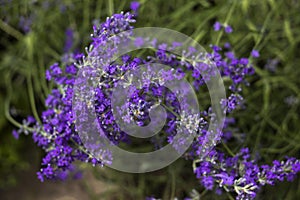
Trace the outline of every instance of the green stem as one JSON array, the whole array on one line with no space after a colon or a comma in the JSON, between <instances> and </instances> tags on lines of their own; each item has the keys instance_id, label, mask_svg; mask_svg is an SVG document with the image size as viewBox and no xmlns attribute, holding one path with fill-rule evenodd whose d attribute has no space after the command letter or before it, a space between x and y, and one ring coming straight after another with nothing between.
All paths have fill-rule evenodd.
<instances>
[{"instance_id":1,"label":"green stem","mask_svg":"<svg viewBox=\"0 0 300 200\"><path fill-rule=\"evenodd\" d=\"M12 124L20 129L24 129L31 132L35 130L34 129L29 127L24 126L20 123L18 122L10 115L9 110L9 101L11 101L7 98L5 101L5 116L10 123L12 123Z\"/></svg>"},{"instance_id":2,"label":"green stem","mask_svg":"<svg viewBox=\"0 0 300 200\"><path fill-rule=\"evenodd\" d=\"M181 119L181 117L175 112L164 104L163 103L159 104L169 111L179 119Z\"/></svg>"},{"instance_id":3,"label":"green stem","mask_svg":"<svg viewBox=\"0 0 300 200\"><path fill-rule=\"evenodd\" d=\"M34 97L34 93L32 79L33 66L28 66L28 71L26 79L29 98L31 108L34 116L38 122L39 123L41 124L41 120L40 119L37 111ZM35 35L32 33L26 37L26 45L28 49L27 54L28 59L30 63L33 63L34 57L33 51L34 47L35 39Z\"/></svg>"},{"instance_id":4,"label":"green stem","mask_svg":"<svg viewBox=\"0 0 300 200\"><path fill-rule=\"evenodd\" d=\"M108 3L108 13L111 17L114 13L114 4L113 0L109 0Z\"/></svg>"},{"instance_id":5,"label":"green stem","mask_svg":"<svg viewBox=\"0 0 300 200\"><path fill-rule=\"evenodd\" d=\"M223 147L225 148L230 155L234 157L235 155L230 149L227 145L226 143L222 142Z\"/></svg>"},{"instance_id":6,"label":"green stem","mask_svg":"<svg viewBox=\"0 0 300 200\"><path fill-rule=\"evenodd\" d=\"M264 35L265 29L266 31L267 25L268 25L272 15L275 13L276 13L277 9L274 9L270 12L269 12L264 21L263 27L262 27L260 32L260 36L256 42L255 47L254 45L254 49L258 49L257 47L261 42L261 40L265 37ZM284 1L282 0L280 3L276 4L276 7L280 7L278 6Z\"/></svg>"},{"instance_id":7,"label":"green stem","mask_svg":"<svg viewBox=\"0 0 300 200\"><path fill-rule=\"evenodd\" d=\"M18 40L21 40L23 38L23 34L21 33L17 30L6 23L4 21L0 20L0 29L1 29L8 34L12 36Z\"/></svg>"},{"instance_id":8,"label":"green stem","mask_svg":"<svg viewBox=\"0 0 300 200\"><path fill-rule=\"evenodd\" d=\"M171 199L172 199L176 198L175 197L176 184L176 180L174 171L170 166L171 180L171 197L170 195Z\"/></svg>"},{"instance_id":9,"label":"green stem","mask_svg":"<svg viewBox=\"0 0 300 200\"><path fill-rule=\"evenodd\" d=\"M89 25L90 14L90 10L89 5L90 7L90 1L88 0L84 1L83 0L84 5L83 16L83 28L84 26L86 30Z\"/></svg>"},{"instance_id":10,"label":"green stem","mask_svg":"<svg viewBox=\"0 0 300 200\"><path fill-rule=\"evenodd\" d=\"M235 0L234 1L226 17L224 24L226 25L229 21L231 17L237 2L239 1ZM224 32L225 31L220 31L220 32L217 39L216 44L217 45L219 45L219 43Z\"/></svg>"},{"instance_id":11,"label":"green stem","mask_svg":"<svg viewBox=\"0 0 300 200\"><path fill-rule=\"evenodd\" d=\"M200 193L200 198L204 196L204 195L209 191L205 189L204 191Z\"/></svg>"},{"instance_id":12,"label":"green stem","mask_svg":"<svg viewBox=\"0 0 300 200\"><path fill-rule=\"evenodd\" d=\"M5 79L6 86L7 88L7 92L8 94L4 104L4 108L5 116L9 122L13 124L15 126L19 128L21 128L25 129L29 131L33 131L35 129L24 126L18 122L10 115L9 110L9 106L10 108L9 104L10 104L12 88L10 80L10 74L8 74Z\"/></svg>"},{"instance_id":13,"label":"green stem","mask_svg":"<svg viewBox=\"0 0 300 200\"><path fill-rule=\"evenodd\" d=\"M228 192L226 192L227 195L230 200L234 200L233 196Z\"/></svg>"},{"instance_id":14,"label":"green stem","mask_svg":"<svg viewBox=\"0 0 300 200\"><path fill-rule=\"evenodd\" d=\"M27 78L28 92L30 103L33 114L37 121L41 124L41 121L37 111L34 97L33 87L30 73Z\"/></svg>"}]
</instances>

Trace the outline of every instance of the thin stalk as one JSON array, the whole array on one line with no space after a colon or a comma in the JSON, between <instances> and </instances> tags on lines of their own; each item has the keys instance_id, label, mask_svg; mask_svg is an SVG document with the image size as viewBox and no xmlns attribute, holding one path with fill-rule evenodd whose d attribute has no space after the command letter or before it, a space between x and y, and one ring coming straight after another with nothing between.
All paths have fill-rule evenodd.
<instances>
[{"instance_id":1,"label":"thin stalk","mask_svg":"<svg viewBox=\"0 0 300 200\"><path fill-rule=\"evenodd\" d=\"M226 25L229 21L231 17L235 7L238 1L236 0L235 0L232 5L226 17L224 24ZM219 45L219 43L224 32L225 31L220 31L220 32L217 39L216 44L217 45Z\"/></svg>"},{"instance_id":2,"label":"thin stalk","mask_svg":"<svg viewBox=\"0 0 300 200\"><path fill-rule=\"evenodd\" d=\"M8 24L6 23L2 20L0 20L0 29L4 31L5 32L18 40L21 40L23 38L23 34Z\"/></svg>"}]
</instances>

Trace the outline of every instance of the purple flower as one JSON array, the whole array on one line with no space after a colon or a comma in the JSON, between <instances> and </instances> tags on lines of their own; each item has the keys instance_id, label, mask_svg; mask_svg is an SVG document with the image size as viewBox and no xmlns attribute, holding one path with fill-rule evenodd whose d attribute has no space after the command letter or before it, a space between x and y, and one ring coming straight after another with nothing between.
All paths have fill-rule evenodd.
<instances>
[{"instance_id":1,"label":"purple flower","mask_svg":"<svg viewBox=\"0 0 300 200\"><path fill-rule=\"evenodd\" d=\"M18 131L14 130L13 129L12 134L15 139L19 139L19 137L20 133Z\"/></svg>"},{"instance_id":2,"label":"purple flower","mask_svg":"<svg viewBox=\"0 0 300 200\"><path fill-rule=\"evenodd\" d=\"M225 28L225 32L227 33L231 33L233 30L231 26L227 25Z\"/></svg>"},{"instance_id":3,"label":"purple flower","mask_svg":"<svg viewBox=\"0 0 300 200\"><path fill-rule=\"evenodd\" d=\"M26 121L28 124L32 124L36 122L35 118L32 116L28 116Z\"/></svg>"},{"instance_id":4,"label":"purple flower","mask_svg":"<svg viewBox=\"0 0 300 200\"><path fill-rule=\"evenodd\" d=\"M133 122L138 126L146 126L151 120L157 125L157 119L150 119L149 113L151 108L163 102L170 110L166 110L166 122L163 128L163 135L151 140L157 150L166 142L171 143L176 150L180 153L181 146L186 142L185 138L176 139L178 123L185 123L189 129L195 129L197 134L190 151L186 153L187 157L193 159L195 164L193 169L197 179L208 190L216 190L218 194L224 191L236 193L237 199L253 199L263 185L270 184L285 180L293 180L300 169L299 160L290 157L283 161L275 161L270 165L258 165L256 160L251 160L251 155L249 149L243 148L232 156L228 156L217 148L206 149L205 144L210 141L214 147L219 143L222 137L226 140L232 139L235 130L232 126L236 123L234 118L226 118L223 130L217 130L217 134L210 130L208 124L214 117L211 106L193 115L189 114L181 115L181 109L186 105L181 105L175 94L160 83L163 82L180 80L186 77L190 79L197 90L215 75L206 61L210 60L219 70L222 78L226 78L230 83L227 89L229 93L227 98L221 100L220 105L230 113L241 107L244 98L241 93L241 87L249 84L246 78L254 72L251 61L246 58L239 58L237 53L232 50L228 50L230 43L224 44L225 50L216 45L211 45L210 53L203 55L191 46L177 55L169 52L182 44L174 42L172 44L160 43L156 39L136 38L133 42L135 46L140 47L147 42L157 51L146 59L123 55L119 63L101 63L101 75L98 74L99 62L105 62L115 56L116 46L121 40L130 38L135 20L133 14L122 12L106 19L102 24L93 25L92 44L93 49L87 51L87 55L71 53L66 54L60 63L54 63L46 73L46 79L53 81L55 87L47 97L45 101L46 108L41 114L41 124L31 117L24 121L24 126L18 131L13 131L13 135L17 140L21 132L27 133L31 130L33 140L46 151L42 163L41 170L36 174L41 181L48 179L59 179L64 180L70 175L76 178L74 167L74 161L87 162L94 166L101 166L112 163L112 153L104 151L96 158L85 149L77 130L89 128L92 133L102 129L101 136L107 137L112 143L116 145L122 142L131 142L130 138L121 130L113 114L111 98L112 89L121 84L125 74L139 68L141 64L146 66L155 63L161 63L171 67L171 70L162 70L159 75L150 70L144 73L140 88L133 87L127 79L127 83L130 90L130 95L127 102L118 109L118 113L123 117L127 123ZM97 76L101 83L92 89L92 97L87 94L86 102L73 105L73 96L75 85L84 90L91 90L77 72L88 63L87 69L82 75L86 77ZM90 120L86 112L89 108L89 102L96 113L96 128L90 127L86 122ZM73 44L73 30L66 30L67 37L64 50L69 51ZM131 2L131 9L136 13L140 4L136 2ZM221 30L223 25L217 21L214 25L215 32ZM78 127L74 126L75 121L74 116L83 123ZM201 55L201 59L192 64L188 61ZM225 26L225 33L231 33L233 29L229 26ZM110 37L124 31L128 31L126 35ZM206 157L199 159L199 156L204 150ZM95 144L87 144L93 148L100 148ZM153 77L160 81L155 83ZM258 53L252 57L259 57ZM180 121L177 115L182 116Z\"/></svg>"},{"instance_id":5,"label":"purple flower","mask_svg":"<svg viewBox=\"0 0 300 200\"><path fill-rule=\"evenodd\" d=\"M139 48L140 47L144 45L144 39L141 37L137 37L134 42L134 45Z\"/></svg>"},{"instance_id":6,"label":"purple flower","mask_svg":"<svg viewBox=\"0 0 300 200\"><path fill-rule=\"evenodd\" d=\"M83 175L84 174L80 171L76 172L73 176L74 179L76 180L77 179L81 179Z\"/></svg>"},{"instance_id":7,"label":"purple flower","mask_svg":"<svg viewBox=\"0 0 300 200\"><path fill-rule=\"evenodd\" d=\"M230 51L228 52L226 52L225 55L226 57L232 60L236 58L235 57L234 52Z\"/></svg>"},{"instance_id":8,"label":"purple flower","mask_svg":"<svg viewBox=\"0 0 300 200\"><path fill-rule=\"evenodd\" d=\"M214 175L216 176L214 177L220 178L221 182L220 180L220 184L223 184L228 186L232 186L234 182L234 178L233 176L229 176L227 173L223 172L219 174Z\"/></svg>"},{"instance_id":9,"label":"purple flower","mask_svg":"<svg viewBox=\"0 0 300 200\"><path fill-rule=\"evenodd\" d=\"M140 3L137 1L132 1L130 5L130 9L134 11L135 12L137 12L140 6Z\"/></svg>"},{"instance_id":10,"label":"purple flower","mask_svg":"<svg viewBox=\"0 0 300 200\"><path fill-rule=\"evenodd\" d=\"M32 21L33 19L33 15L31 15L28 17L22 16L20 17L19 26L22 30L23 31L26 33L27 33L31 31Z\"/></svg>"},{"instance_id":11,"label":"purple flower","mask_svg":"<svg viewBox=\"0 0 300 200\"><path fill-rule=\"evenodd\" d=\"M215 22L214 26L213 24L214 30L215 31L220 31L222 27L222 24L219 22Z\"/></svg>"},{"instance_id":12,"label":"purple flower","mask_svg":"<svg viewBox=\"0 0 300 200\"><path fill-rule=\"evenodd\" d=\"M293 158L289 158L285 161L273 161L273 166L265 165L259 166L252 160L250 160L250 153L248 148L244 148L234 157L224 157L223 153L215 151L211 152L209 157L204 161L200 162L195 170L196 175L206 189L211 190L214 184L220 189L222 188L229 192L236 192L237 196L236 199L254 199L261 186L268 184L273 185L277 181L282 181L286 178L288 180L292 180L295 178L295 174L299 172L299 160ZM209 166L210 170L206 170L207 166Z\"/></svg>"},{"instance_id":13,"label":"purple flower","mask_svg":"<svg viewBox=\"0 0 300 200\"><path fill-rule=\"evenodd\" d=\"M239 63L242 65L248 65L249 61L247 58L241 58Z\"/></svg>"},{"instance_id":14,"label":"purple flower","mask_svg":"<svg viewBox=\"0 0 300 200\"><path fill-rule=\"evenodd\" d=\"M258 58L260 56L259 51L253 49L251 52L251 56L254 58Z\"/></svg>"},{"instance_id":15,"label":"purple flower","mask_svg":"<svg viewBox=\"0 0 300 200\"><path fill-rule=\"evenodd\" d=\"M65 53L70 51L73 45L74 35L74 33L72 29L71 28L67 28L65 32L65 38L66 36L64 47L64 51Z\"/></svg>"},{"instance_id":16,"label":"purple flower","mask_svg":"<svg viewBox=\"0 0 300 200\"><path fill-rule=\"evenodd\" d=\"M228 49L232 48L231 47L230 43L226 42L224 45L224 48Z\"/></svg>"},{"instance_id":17,"label":"purple flower","mask_svg":"<svg viewBox=\"0 0 300 200\"><path fill-rule=\"evenodd\" d=\"M236 109L242 102L243 101L243 97L238 94L232 94L226 99L221 100L221 104L223 108L227 108L227 110L229 113ZM239 81L241 80L237 78L237 79L233 80L235 81Z\"/></svg>"},{"instance_id":18,"label":"purple flower","mask_svg":"<svg viewBox=\"0 0 300 200\"><path fill-rule=\"evenodd\" d=\"M214 185L214 179L210 176L206 176L204 177L203 177L201 181L204 187L208 190L212 190Z\"/></svg>"}]
</instances>

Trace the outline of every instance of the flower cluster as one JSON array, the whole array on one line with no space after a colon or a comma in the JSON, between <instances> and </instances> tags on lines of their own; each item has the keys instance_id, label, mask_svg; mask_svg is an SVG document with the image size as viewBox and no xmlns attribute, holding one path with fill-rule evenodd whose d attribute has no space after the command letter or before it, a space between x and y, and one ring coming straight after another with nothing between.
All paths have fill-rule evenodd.
<instances>
[{"instance_id":1,"label":"flower cluster","mask_svg":"<svg viewBox=\"0 0 300 200\"><path fill-rule=\"evenodd\" d=\"M272 184L285 178L292 180L300 168L299 160L290 157L284 162L274 161L272 166L268 165L257 165L255 160L251 160L249 150L244 148L235 156L227 157L221 152L214 149L208 152L206 157L199 158L208 139L215 147L223 136L228 141L231 136L227 130L216 129L217 134L212 134L208 124L215 118L210 105L206 110L202 110L197 113L189 112L188 91L184 86L173 92L163 84L168 82L188 80L197 92L207 81L215 75L210 66L211 62L219 70L222 78L229 82L228 87L229 96L219 102L225 112L231 112L243 106L242 85L249 85L246 78L254 74L254 69L248 58L237 58L228 42L222 47L215 45L211 45L211 52L207 54L201 54L191 47L177 55L170 52L182 45L178 41L172 44L158 43L155 39L143 38L135 38L134 45L138 48L147 42L156 52L143 58L139 58L129 55L123 55L118 62L112 62L115 55L118 51L117 44L130 39L136 14L139 4L133 2L131 6L135 14L121 12L106 19L104 23L93 26L92 42L90 46L86 48L86 54L69 54L62 62L53 64L46 73L46 79L55 82L56 87L48 96L45 103L47 109L42 112L41 119L28 118L20 130L14 131L13 135L18 138L21 132L27 133L31 132L34 141L43 148L46 154L42 161L42 169L37 173L39 180L58 178L65 178L69 174L74 174L74 167L73 163L77 160L90 163L94 166L108 164L111 159L109 152L102 152L101 157L96 157L83 146L83 142L78 133L75 116L82 121L89 121L85 111L94 108L99 126L106 136L114 145L130 141L130 137L119 126L114 112L118 113L127 124L134 122L139 127L147 126L152 120L158 124L159 120L151 118L151 110L160 105L166 109L166 121L159 135L151 140L156 148L160 148L165 143L173 144L176 150L181 151L180 145L186 143L184 139L177 141L175 136L180 132L191 133L196 131L197 135L186 157L194 160L194 171L203 186L209 190L222 188L225 192L235 192L237 199L253 199L260 188L266 184ZM115 111L113 109L111 97L115 88L120 86L131 91L128 100ZM154 63L158 63L171 67L166 69L154 70L144 70L138 88L132 77L135 70L140 69L140 65L149 66ZM76 80L78 72L84 68L83 77L89 77L98 81L90 88L86 85L81 87L81 79ZM88 91L82 101L81 105L73 105L75 89ZM217 31L224 27L226 33L232 33L232 27L216 22L213 28ZM66 40L65 51L69 51L72 45L72 40ZM225 122L225 129L230 124L234 124L234 119L228 117ZM251 54L253 58L259 57L259 51L253 50ZM73 37L72 31L67 29L67 35Z\"/></svg>"},{"instance_id":2,"label":"flower cluster","mask_svg":"<svg viewBox=\"0 0 300 200\"><path fill-rule=\"evenodd\" d=\"M300 161L294 158L288 158L284 161L273 160L273 165L258 165L255 160L251 160L251 156L248 148L243 148L234 156L230 157L226 157L224 153L214 150L207 156L205 161L199 162L194 160L194 171L198 179L200 179L202 185L208 190L212 190L215 188L219 193L223 191L217 189L221 188L227 192L231 192L235 193L237 199L252 199L256 197L256 194L261 187L268 184L273 185L278 181L282 181L285 179L292 181L300 170Z\"/></svg>"},{"instance_id":3,"label":"flower cluster","mask_svg":"<svg viewBox=\"0 0 300 200\"><path fill-rule=\"evenodd\" d=\"M233 30L231 26L230 25L226 25L219 22L215 22L214 26L214 30L216 31L220 31L223 27L225 31L227 33L231 33Z\"/></svg>"}]
</instances>

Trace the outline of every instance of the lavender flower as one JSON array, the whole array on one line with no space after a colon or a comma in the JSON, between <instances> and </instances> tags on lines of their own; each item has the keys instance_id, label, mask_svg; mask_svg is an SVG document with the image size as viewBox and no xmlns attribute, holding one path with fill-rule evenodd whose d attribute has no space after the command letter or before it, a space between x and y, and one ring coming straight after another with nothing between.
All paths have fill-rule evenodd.
<instances>
[{"instance_id":1,"label":"lavender flower","mask_svg":"<svg viewBox=\"0 0 300 200\"><path fill-rule=\"evenodd\" d=\"M98 67L94 63L93 58L97 58L98 55L105 55L108 61L115 51L114 46L108 46L109 50L104 48L109 40L111 35L132 29L131 23L135 22L132 14L128 13L122 13L114 15L101 24L93 27L92 42L93 49L88 52L90 60L82 60L83 54L73 55L60 64L54 63L46 73L47 80L53 80L57 84L57 88L52 90L45 102L47 109L42 115L42 124L35 123L32 127L33 140L39 145L43 147L47 153L42 163L42 168L38 175L40 180L58 177L63 172L70 169L74 160L79 160L89 162L93 165L102 165L110 159L110 155L105 153L101 156L102 160L97 159L90 154L86 149L82 147L82 143L73 126L74 120L71 108L75 77L78 70L82 65L87 65L83 62L88 62L91 67ZM155 56L151 56L146 60L131 57L126 55L122 57L123 65L109 64L104 64L103 71L105 75L103 83L96 89L94 102L97 113L97 120L100 122L105 135L115 144L127 140L125 133L120 129L115 120L111 110L111 103L109 99L111 90L117 83L117 77L121 77L124 72L132 70L142 63L152 63L158 61L169 66L178 67L174 72L163 71L161 79L163 81L176 79L179 80L185 77L187 72L191 71L194 83L199 88L210 77L201 75L209 74L209 68L206 63L200 62L193 63L199 66L200 72L187 61L191 57L196 56L196 50L191 48L186 52L182 52L182 57L175 56L167 51L170 48L175 48L181 44L176 44L170 47L165 44L158 44L150 42L158 49ZM184 144L184 141L180 141L174 142L173 137L176 133L177 124L185 123L189 128L191 124L195 124L198 130L198 123L203 137L207 133L207 122L200 116L181 116L182 119L191 119L193 122L179 120L176 116L179 110L179 105L175 96L159 85L153 83L148 79L144 79L145 87L134 91L127 106L129 120L134 120L138 126L143 126L147 124L149 120L148 113L149 109L158 102L164 102L173 112L167 112L168 119L166 125L163 129L168 135L157 140L151 140L158 146L158 141L164 140L174 144ZM244 77L250 73L248 60L244 59L239 60L232 56L230 61L224 61L220 53L221 48L217 46L212 46L213 52L206 57L213 60L222 71L222 75L231 78L233 83L232 87L237 88L243 81ZM230 96L228 100L225 100L229 110L234 110L239 103L240 95ZM146 42L144 38L137 38L134 44L139 46ZM215 140L215 146L220 137L220 133ZM66 42L66 46L70 46L71 40ZM67 30L67 35L72 35L71 31ZM175 147L179 152L181 145ZM80 119L87 118L83 114ZM114 38L117 43L120 38ZM86 109L85 107L80 107L79 110ZM87 71L87 73L93 73L93 71ZM206 184L211 183L207 179ZM16 131L13 135L17 136Z\"/></svg>"},{"instance_id":2,"label":"lavender flower","mask_svg":"<svg viewBox=\"0 0 300 200\"><path fill-rule=\"evenodd\" d=\"M271 72L275 72L277 69L278 63L279 65L279 60L275 58L276 59L268 59L266 65L263 67Z\"/></svg>"},{"instance_id":3,"label":"lavender flower","mask_svg":"<svg viewBox=\"0 0 300 200\"><path fill-rule=\"evenodd\" d=\"M226 192L235 193L236 199L254 199L260 188L266 184L273 185L278 181L282 181L285 179L292 181L300 170L300 161L294 158L288 158L284 161L273 161L273 165L257 165L255 160L250 160L250 150L244 147L235 157L225 157L224 153L217 151L212 151L205 161L199 162L195 161L194 171L198 179L200 179L204 187L209 190L221 188Z\"/></svg>"},{"instance_id":4,"label":"lavender flower","mask_svg":"<svg viewBox=\"0 0 300 200\"><path fill-rule=\"evenodd\" d=\"M134 11L135 14L137 14L137 12L140 6L140 3L137 1L132 1L130 5L130 9L133 11Z\"/></svg>"},{"instance_id":5,"label":"lavender flower","mask_svg":"<svg viewBox=\"0 0 300 200\"><path fill-rule=\"evenodd\" d=\"M233 30L231 26L227 25L226 27L225 25L225 32L227 33L231 33Z\"/></svg>"},{"instance_id":6,"label":"lavender flower","mask_svg":"<svg viewBox=\"0 0 300 200\"><path fill-rule=\"evenodd\" d=\"M259 51L255 50L252 50L251 52L251 56L254 58L258 58L260 56Z\"/></svg>"},{"instance_id":7,"label":"lavender flower","mask_svg":"<svg viewBox=\"0 0 300 200\"><path fill-rule=\"evenodd\" d=\"M215 31L217 31L221 30L222 26L223 25L219 22L215 22L214 26L213 26Z\"/></svg>"},{"instance_id":8,"label":"lavender flower","mask_svg":"<svg viewBox=\"0 0 300 200\"><path fill-rule=\"evenodd\" d=\"M243 97L238 94L232 94L225 100L224 98L221 102L221 104L225 110L226 107L226 109L229 113L236 109L237 109L238 106L242 103Z\"/></svg>"},{"instance_id":9,"label":"lavender flower","mask_svg":"<svg viewBox=\"0 0 300 200\"><path fill-rule=\"evenodd\" d=\"M28 16L30 17L22 16L21 15L19 22L19 26L22 30L22 32L23 30L25 34L26 33L30 32L32 24L33 18L34 18L33 15Z\"/></svg>"},{"instance_id":10,"label":"lavender flower","mask_svg":"<svg viewBox=\"0 0 300 200\"><path fill-rule=\"evenodd\" d=\"M66 40L65 39L64 51L65 53L70 51L73 45L74 35L74 33L72 29L71 28L67 28L65 32Z\"/></svg>"},{"instance_id":11,"label":"lavender flower","mask_svg":"<svg viewBox=\"0 0 300 200\"><path fill-rule=\"evenodd\" d=\"M254 69L251 62L248 58L238 58L230 48L230 44L226 42L225 50L216 45L211 45L211 52L202 56L192 46L177 56L170 52L182 44L175 42L171 45L160 43L154 39L150 41L145 38L136 38L134 45L139 47L148 42L156 50L154 54L145 58L139 58L128 55L123 55L119 63L110 63L117 50L116 45L122 41L129 39L135 20L133 14L120 12L108 18L101 24L93 26L92 43L86 49L87 55L67 53L60 63L54 63L45 74L47 80L54 82L56 87L50 93L45 101L46 110L42 111L41 122L30 117L25 120L21 129L13 132L13 136L18 140L20 133L31 133L33 140L47 152L41 163L42 167L37 175L42 182L46 179L65 179L75 173L74 161L88 162L94 166L102 166L111 162L112 158L110 152L102 151L100 156L96 156L84 147L82 139L78 134L78 129L83 127L75 127L74 115L83 122L82 126L89 126L85 122L90 120L85 111L91 108L95 110L98 124L97 129L103 130L103 134L115 145L122 143L130 142L130 138L119 126L113 113L111 100L112 90L120 84L131 91L128 102L120 106L118 112L123 118L126 123L134 122L138 127L146 126L150 122L149 113L155 106L165 104L167 120L162 129L162 135L151 140L156 149L169 142L179 153L184 142L184 138L176 139L177 132L198 133L190 149L186 156L194 161L193 169L197 179L208 190L215 190L218 194L222 191L233 193L237 199L253 199L261 187L267 184L273 185L278 181L286 180L292 181L300 169L299 160L287 157L285 161L274 161L272 165L258 165L251 157L249 149L243 148L236 155L228 156L216 149L207 150L206 157L200 157L208 141L215 147L224 136L227 141L231 138L231 133L226 132L229 124L234 124L234 119L228 117L224 130L216 130L217 134L213 134L208 125L215 117L211 107L194 114L181 111L186 104L179 104L178 98L184 99L185 91L178 95L163 86L164 82L188 78L196 90L200 90L207 80L213 77L208 61L213 62L220 71L221 77L229 81L228 92L228 98L223 99L220 103L224 111L230 113L243 106L242 85L248 86L247 77L254 74ZM82 79L75 80L77 74L83 67L87 68L85 76L99 78L99 83L93 88L93 96L87 94L82 104L72 108L73 96L77 88L84 90L88 88ZM144 73L140 88L135 87L130 78L124 78L125 73L138 69L140 64L149 65L153 63L160 63L170 66L171 70L161 70L157 75L150 70ZM69 28L66 32L67 38L64 51L69 52L73 44L73 32ZM214 25L215 32L224 27L226 33L232 33L232 28L228 25L224 26L217 21ZM132 2L131 9L136 13L139 7L139 2ZM258 51L254 50L250 53L253 58L259 57ZM192 58L200 58L192 63ZM98 146L92 146L97 150ZM112 37L120 33L117 37Z\"/></svg>"},{"instance_id":12,"label":"lavender flower","mask_svg":"<svg viewBox=\"0 0 300 200\"><path fill-rule=\"evenodd\" d=\"M230 25L222 24L221 23L217 21L218 22L215 22L214 26L213 24L214 31L220 31L223 27L226 34L227 32L228 34L232 32L233 32L233 30L231 26Z\"/></svg>"}]
</instances>

